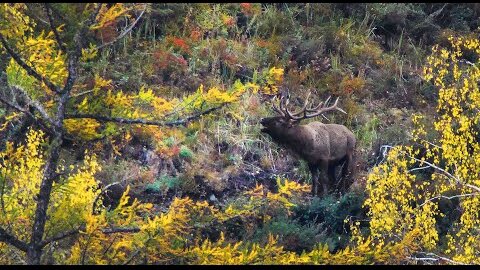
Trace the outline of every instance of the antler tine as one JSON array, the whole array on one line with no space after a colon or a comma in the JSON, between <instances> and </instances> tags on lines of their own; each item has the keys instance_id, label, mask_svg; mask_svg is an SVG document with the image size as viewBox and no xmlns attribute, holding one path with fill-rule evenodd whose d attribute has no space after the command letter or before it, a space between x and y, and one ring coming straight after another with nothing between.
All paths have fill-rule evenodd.
<instances>
[{"instance_id":1,"label":"antler tine","mask_svg":"<svg viewBox=\"0 0 480 270\"><path fill-rule=\"evenodd\" d=\"M285 96L283 94L280 99L280 104L279 102L280 106L280 109L283 113L284 111L284 105L285 99L284 101Z\"/></svg>"},{"instance_id":2,"label":"antler tine","mask_svg":"<svg viewBox=\"0 0 480 270\"><path fill-rule=\"evenodd\" d=\"M284 107L286 110L286 108L289 103L289 95L288 95L284 102Z\"/></svg>"},{"instance_id":3,"label":"antler tine","mask_svg":"<svg viewBox=\"0 0 480 270\"><path fill-rule=\"evenodd\" d=\"M309 112L315 112L323 106L327 106L331 98L331 96L329 96L325 102L322 101L315 107L314 108L312 107L306 110Z\"/></svg>"},{"instance_id":4,"label":"antler tine","mask_svg":"<svg viewBox=\"0 0 480 270\"><path fill-rule=\"evenodd\" d=\"M320 102L316 107L312 108L308 108L308 100L310 96L311 92L309 92L305 100L305 102L301 110L295 113L290 112L287 106L289 102L289 98L285 99L282 95L281 110L284 114L284 116L289 118L293 120L300 120L314 117L320 115L324 116L323 114L329 111L333 110L337 110L343 113L348 114L344 110L338 107L339 96L337 97L333 105L329 106L328 105L331 99L330 95L325 102ZM304 114L299 117L302 113ZM313 114L306 114L311 113Z\"/></svg>"},{"instance_id":5,"label":"antler tine","mask_svg":"<svg viewBox=\"0 0 480 270\"><path fill-rule=\"evenodd\" d=\"M309 112L314 112L318 110L324 103L323 101L320 101L318 105L315 107L311 107L306 110ZM327 100L328 102L328 99Z\"/></svg>"},{"instance_id":6,"label":"antler tine","mask_svg":"<svg viewBox=\"0 0 480 270\"><path fill-rule=\"evenodd\" d=\"M285 116L285 113L276 106L275 104L277 97L274 97L272 101L272 106L275 111L279 113L283 116ZM280 102L281 104L281 101Z\"/></svg>"},{"instance_id":7,"label":"antler tine","mask_svg":"<svg viewBox=\"0 0 480 270\"><path fill-rule=\"evenodd\" d=\"M303 107L299 112L295 113L293 113L289 111L287 106L289 102L289 93L287 89L287 94L288 96L284 103L284 108L281 110L285 112L285 116L293 120L300 120L304 118L306 114L306 108L308 103L308 99L310 95L310 92L307 96L306 101ZM300 114L304 112L304 116L302 117L298 117L299 113Z\"/></svg>"},{"instance_id":8,"label":"antler tine","mask_svg":"<svg viewBox=\"0 0 480 270\"><path fill-rule=\"evenodd\" d=\"M303 113L304 113L304 115L306 114L307 110L308 100L311 94L311 93L310 91L307 95L307 97L305 99L304 106L297 112L292 114L293 116L297 116Z\"/></svg>"},{"instance_id":9,"label":"antler tine","mask_svg":"<svg viewBox=\"0 0 480 270\"><path fill-rule=\"evenodd\" d=\"M306 118L309 118L314 117L332 110L337 110L343 113L347 114L344 110L338 107L337 107L339 99L338 96L337 98L332 106L326 107L324 107L318 110L314 113L306 116ZM329 101L331 97L330 97L326 100ZM324 104L328 104L327 102Z\"/></svg>"},{"instance_id":10,"label":"antler tine","mask_svg":"<svg viewBox=\"0 0 480 270\"><path fill-rule=\"evenodd\" d=\"M332 109L335 109L345 114L347 114L344 110L338 107L337 106L339 99L339 97L337 97L337 99L335 101L334 105L331 106Z\"/></svg>"},{"instance_id":11,"label":"antler tine","mask_svg":"<svg viewBox=\"0 0 480 270\"><path fill-rule=\"evenodd\" d=\"M339 97L337 97L337 98L334 105L335 105L335 109L345 114L347 114L347 112L346 112L342 109L339 107L337 107L337 102L338 104Z\"/></svg>"},{"instance_id":12,"label":"antler tine","mask_svg":"<svg viewBox=\"0 0 480 270\"><path fill-rule=\"evenodd\" d=\"M331 96L329 96L325 102L325 106L327 106L331 98ZM337 100L338 102L338 97Z\"/></svg>"},{"instance_id":13,"label":"antler tine","mask_svg":"<svg viewBox=\"0 0 480 270\"><path fill-rule=\"evenodd\" d=\"M298 120L302 118L301 117L297 117L294 115L289 111L287 106L289 102L289 98L288 97L284 103L284 106L283 111L285 112L285 116L289 118L294 120Z\"/></svg>"},{"instance_id":14,"label":"antler tine","mask_svg":"<svg viewBox=\"0 0 480 270\"><path fill-rule=\"evenodd\" d=\"M287 92L287 96L288 95L283 104L283 106L282 110L288 118L295 120L299 120L302 118L300 117L296 117L296 115L291 113L288 109L287 105L289 104L289 92Z\"/></svg>"},{"instance_id":15,"label":"antler tine","mask_svg":"<svg viewBox=\"0 0 480 270\"><path fill-rule=\"evenodd\" d=\"M285 118L285 116L289 116L287 110L288 112L287 106L289 102L289 94L287 91L287 96L286 98L284 94L281 95L280 104L280 109L281 113Z\"/></svg>"},{"instance_id":16,"label":"antler tine","mask_svg":"<svg viewBox=\"0 0 480 270\"><path fill-rule=\"evenodd\" d=\"M295 120L300 120L304 118L305 117L298 117L290 112L287 107L285 111L286 113L286 117L287 115L290 119Z\"/></svg>"}]
</instances>

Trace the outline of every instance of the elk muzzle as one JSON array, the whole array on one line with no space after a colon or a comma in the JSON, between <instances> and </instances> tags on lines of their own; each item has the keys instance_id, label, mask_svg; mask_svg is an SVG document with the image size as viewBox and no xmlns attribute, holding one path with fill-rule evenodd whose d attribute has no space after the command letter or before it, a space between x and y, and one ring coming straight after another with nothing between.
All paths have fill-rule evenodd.
<instances>
[{"instance_id":1,"label":"elk muzzle","mask_svg":"<svg viewBox=\"0 0 480 270\"><path fill-rule=\"evenodd\" d=\"M263 128L261 129L261 133L262 132L266 133L268 130L268 125L270 118L263 118L260 120L260 124L262 124Z\"/></svg>"}]
</instances>

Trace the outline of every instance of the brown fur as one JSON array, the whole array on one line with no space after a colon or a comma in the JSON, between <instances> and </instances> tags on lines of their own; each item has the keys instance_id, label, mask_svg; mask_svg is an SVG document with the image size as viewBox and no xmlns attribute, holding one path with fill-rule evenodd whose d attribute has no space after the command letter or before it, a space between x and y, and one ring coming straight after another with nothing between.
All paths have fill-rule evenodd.
<instances>
[{"instance_id":1,"label":"brown fur","mask_svg":"<svg viewBox=\"0 0 480 270\"><path fill-rule=\"evenodd\" d=\"M323 193L326 194L330 186L336 183L335 174L335 168L345 162L342 172L342 176L345 180L353 171L353 157L356 141L354 134L349 129L342 125L334 124L324 124L320 122L314 122L304 125L298 125L298 121L292 121L282 116L263 118L260 123L265 127L261 131L270 135L274 141L287 146L307 162L312 175L312 194L317 196L319 181L322 185Z\"/></svg>"}]
</instances>

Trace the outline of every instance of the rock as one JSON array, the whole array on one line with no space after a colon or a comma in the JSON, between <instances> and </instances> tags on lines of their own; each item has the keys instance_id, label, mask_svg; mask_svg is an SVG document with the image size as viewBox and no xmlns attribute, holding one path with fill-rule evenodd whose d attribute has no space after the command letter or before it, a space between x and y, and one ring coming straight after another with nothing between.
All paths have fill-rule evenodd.
<instances>
[{"instance_id":1,"label":"rock","mask_svg":"<svg viewBox=\"0 0 480 270\"><path fill-rule=\"evenodd\" d=\"M217 199L213 193L209 198L209 200L213 202L217 201Z\"/></svg>"}]
</instances>

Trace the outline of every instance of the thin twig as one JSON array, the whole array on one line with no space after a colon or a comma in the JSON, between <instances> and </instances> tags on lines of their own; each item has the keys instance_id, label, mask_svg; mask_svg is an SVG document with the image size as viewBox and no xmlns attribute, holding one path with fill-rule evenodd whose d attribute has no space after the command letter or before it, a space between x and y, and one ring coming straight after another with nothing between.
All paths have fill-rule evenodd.
<instances>
[{"instance_id":1,"label":"thin twig","mask_svg":"<svg viewBox=\"0 0 480 270\"><path fill-rule=\"evenodd\" d=\"M141 249L137 249L139 250L135 251L125 263L123 263L123 265L127 265L140 253Z\"/></svg>"},{"instance_id":2,"label":"thin twig","mask_svg":"<svg viewBox=\"0 0 480 270\"><path fill-rule=\"evenodd\" d=\"M164 115L164 117L166 117L170 116L179 112L183 109L184 109L189 105L196 101L198 98L198 96L196 97L186 104L182 105L184 106L179 106L182 104L178 104L175 108L174 107L172 111Z\"/></svg>"},{"instance_id":3,"label":"thin twig","mask_svg":"<svg viewBox=\"0 0 480 270\"><path fill-rule=\"evenodd\" d=\"M428 166L427 164L427 166L415 168L408 170L409 173L414 171L426 169L431 168L431 166Z\"/></svg>"},{"instance_id":4,"label":"thin twig","mask_svg":"<svg viewBox=\"0 0 480 270\"><path fill-rule=\"evenodd\" d=\"M123 233L131 233L140 232L140 228L136 227L121 227L119 228L114 228L106 229L102 229L102 233L106 234Z\"/></svg>"},{"instance_id":5,"label":"thin twig","mask_svg":"<svg viewBox=\"0 0 480 270\"><path fill-rule=\"evenodd\" d=\"M480 195L480 193L470 193L466 194L463 194L451 196L447 196L441 195L433 197L425 201L417 207L421 207L427 203L435 199L443 198L446 199L450 200L456 198L465 197L476 196Z\"/></svg>"},{"instance_id":6,"label":"thin twig","mask_svg":"<svg viewBox=\"0 0 480 270\"><path fill-rule=\"evenodd\" d=\"M31 115L28 110L25 109L4 99L4 98L0 96L0 102L4 103L6 105L11 108L16 110L22 113L30 114L33 118L33 115Z\"/></svg>"},{"instance_id":7,"label":"thin twig","mask_svg":"<svg viewBox=\"0 0 480 270\"><path fill-rule=\"evenodd\" d=\"M93 203L93 206L92 213L94 213L96 204L99 199L104 192L109 188L112 186L121 184L118 182L114 182L112 183L111 183L104 187L96 197Z\"/></svg>"},{"instance_id":8,"label":"thin twig","mask_svg":"<svg viewBox=\"0 0 480 270\"><path fill-rule=\"evenodd\" d=\"M455 180L458 184L462 184L460 180L458 178L442 168L439 167L429 162L422 160L416 158L409 155L405 152L404 151L400 151L400 152L413 159L421 163L423 163L429 165L429 166L438 170L445 174L447 176ZM388 148L393 148L393 146L388 145L384 145L381 147ZM480 189L479 190L480 192Z\"/></svg>"},{"instance_id":9,"label":"thin twig","mask_svg":"<svg viewBox=\"0 0 480 270\"><path fill-rule=\"evenodd\" d=\"M47 15L49 22L50 28L51 28L53 32L58 45L61 51L66 52L66 48L63 43L57 30L54 23L53 18L51 7L49 3L44 3Z\"/></svg>"},{"instance_id":10,"label":"thin twig","mask_svg":"<svg viewBox=\"0 0 480 270\"><path fill-rule=\"evenodd\" d=\"M71 95L72 98L74 98L90 93L94 91L93 88L92 90L88 90L77 94Z\"/></svg>"}]
</instances>

